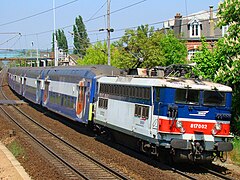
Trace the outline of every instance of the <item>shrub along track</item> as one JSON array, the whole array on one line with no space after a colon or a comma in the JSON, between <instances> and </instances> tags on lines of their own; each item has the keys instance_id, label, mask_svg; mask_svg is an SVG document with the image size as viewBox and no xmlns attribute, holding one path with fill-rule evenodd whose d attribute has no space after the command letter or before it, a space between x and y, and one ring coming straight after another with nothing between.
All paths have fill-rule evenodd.
<instances>
[{"instance_id":1,"label":"shrub along track","mask_svg":"<svg viewBox=\"0 0 240 180\"><path fill-rule=\"evenodd\" d=\"M39 122L56 134L60 135L64 139L81 149L92 156L97 158L106 164L109 164L116 169L123 172L133 179L181 179L185 177L172 172L172 169L167 166L159 164L147 157L139 155L140 157L131 151L123 147L111 143L107 145L96 140L93 134L90 132L82 125L69 121L68 120L66 125L58 121L61 117L54 117L59 119L57 120L48 116L48 112L39 112L27 105L21 105L21 109L31 115L31 117ZM26 137L16 129L16 137L25 150L26 154L18 158L30 175L35 179L68 179L66 176L49 162L47 154L40 154L38 148L32 143L25 140ZM12 124L9 125L9 122L3 121L0 126L1 129L7 129L1 134L0 138L6 140L8 135L8 129L12 129ZM201 172L199 173L186 172L185 174L194 175L196 179L206 179L213 178L213 176L207 175ZM11 99L18 99L9 89L5 82L3 88L7 95ZM67 126L71 123L71 128ZM72 127L77 125L77 128Z\"/></svg>"}]
</instances>

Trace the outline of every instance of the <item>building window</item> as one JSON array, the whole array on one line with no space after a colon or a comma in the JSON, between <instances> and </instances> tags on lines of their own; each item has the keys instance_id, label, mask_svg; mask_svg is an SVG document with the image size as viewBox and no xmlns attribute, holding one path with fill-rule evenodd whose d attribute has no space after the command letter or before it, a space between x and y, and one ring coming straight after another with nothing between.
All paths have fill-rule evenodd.
<instances>
[{"instance_id":1,"label":"building window","mask_svg":"<svg viewBox=\"0 0 240 180\"><path fill-rule=\"evenodd\" d=\"M191 20L188 24L188 28L190 35L190 37L200 37L201 34L202 24L195 18Z\"/></svg>"},{"instance_id":2,"label":"building window","mask_svg":"<svg viewBox=\"0 0 240 180\"><path fill-rule=\"evenodd\" d=\"M228 30L229 26L227 24L226 26L222 26L222 37L226 36L225 35L225 34L228 35Z\"/></svg>"},{"instance_id":3,"label":"building window","mask_svg":"<svg viewBox=\"0 0 240 180\"><path fill-rule=\"evenodd\" d=\"M195 53L199 51L195 49L192 49L188 51L188 58L189 62L192 58L194 58Z\"/></svg>"}]
</instances>

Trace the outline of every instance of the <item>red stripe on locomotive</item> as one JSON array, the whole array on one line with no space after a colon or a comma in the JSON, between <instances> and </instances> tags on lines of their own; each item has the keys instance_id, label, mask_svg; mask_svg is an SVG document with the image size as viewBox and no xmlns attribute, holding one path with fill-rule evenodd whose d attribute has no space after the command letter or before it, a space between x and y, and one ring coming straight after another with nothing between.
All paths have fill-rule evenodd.
<instances>
[{"instance_id":1,"label":"red stripe on locomotive","mask_svg":"<svg viewBox=\"0 0 240 180\"><path fill-rule=\"evenodd\" d=\"M184 133L187 134L197 134L212 135L213 133L213 129L215 129L215 126L217 122L216 120L216 123L212 122L199 122L187 121L183 121L179 120L182 122L182 127L183 127L185 131ZM159 118L159 129L158 127L159 132L166 133L171 133L175 134L182 133L179 127L178 129L176 125L177 120L165 119ZM220 123L221 125L221 130L217 131L216 129L216 134L214 135L221 135L225 136L229 135L230 131L230 123Z\"/></svg>"}]
</instances>

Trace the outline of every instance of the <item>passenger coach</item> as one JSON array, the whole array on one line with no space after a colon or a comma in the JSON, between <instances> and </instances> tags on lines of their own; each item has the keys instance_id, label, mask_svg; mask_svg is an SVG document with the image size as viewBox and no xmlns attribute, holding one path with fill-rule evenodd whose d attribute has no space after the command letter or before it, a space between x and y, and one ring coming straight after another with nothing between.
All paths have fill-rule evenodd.
<instances>
[{"instance_id":1,"label":"passenger coach","mask_svg":"<svg viewBox=\"0 0 240 180\"><path fill-rule=\"evenodd\" d=\"M9 84L11 88L19 94L23 96L30 101L34 103L39 104L48 109L62 115L74 120L85 123L88 123L88 121L92 121L92 110L94 99L95 94L96 96L96 88L97 78L108 75L118 75L122 72L119 69L112 67L100 65L98 66L70 67L50 67L42 68L44 67L34 68L30 67L22 68L10 68L8 72L9 76Z\"/></svg>"}]
</instances>

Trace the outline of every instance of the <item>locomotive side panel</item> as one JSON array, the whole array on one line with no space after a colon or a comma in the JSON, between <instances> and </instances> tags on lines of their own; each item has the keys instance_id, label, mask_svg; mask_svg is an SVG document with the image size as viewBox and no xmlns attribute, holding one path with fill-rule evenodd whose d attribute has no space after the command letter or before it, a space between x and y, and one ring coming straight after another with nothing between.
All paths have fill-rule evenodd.
<instances>
[{"instance_id":1,"label":"locomotive side panel","mask_svg":"<svg viewBox=\"0 0 240 180\"><path fill-rule=\"evenodd\" d=\"M157 139L157 121L152 121L152 90L151 86L147 85L148 80L145 78L145 85L138 84L137 79L132 79L135 81L131 81L131 78L125 77L103 77L98 80L99 86L99 95L98 100L96 106L96 111L95 122L109 128L132 136L137 138L156 143ZM153 128L155 123L155 129Z\"/></svg>"}]
</instances>

